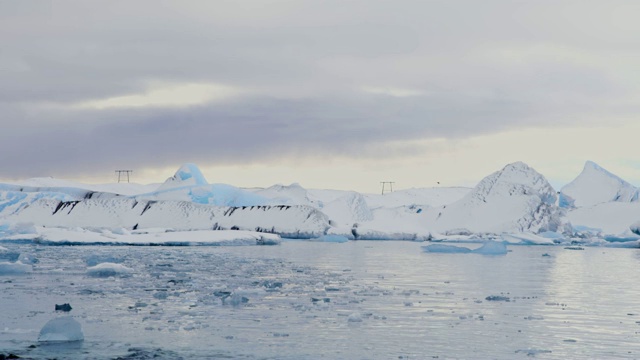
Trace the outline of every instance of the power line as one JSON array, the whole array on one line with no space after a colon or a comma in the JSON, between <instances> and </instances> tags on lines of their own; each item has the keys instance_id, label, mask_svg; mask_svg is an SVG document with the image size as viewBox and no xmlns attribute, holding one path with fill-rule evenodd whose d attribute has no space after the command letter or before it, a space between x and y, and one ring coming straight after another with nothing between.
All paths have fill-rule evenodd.
<instances>
[{"instance_id":1,"label":"power line","mask_svg":"<svg viewBox=\"0 0 640 360\"><path fill-rule=\"evenodd\" d=\"M134 171L132 170L115 170L115 171L117 174L117 181L118 183L126 181L128 184L130 181L130 174Z\"/></svg>"}]
</instances>

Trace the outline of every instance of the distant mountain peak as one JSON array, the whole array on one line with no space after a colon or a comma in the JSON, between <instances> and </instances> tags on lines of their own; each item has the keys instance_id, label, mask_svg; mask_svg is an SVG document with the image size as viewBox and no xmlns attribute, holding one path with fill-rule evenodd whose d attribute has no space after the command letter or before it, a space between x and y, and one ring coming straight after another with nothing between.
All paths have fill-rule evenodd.
<instances>
[{"instance_id":1,"label":"distant mountain peak","mask_svg":"<svg viewBox=\"0 0 640 360\"><path fill-rule=\"evenodd\" d=\"M502 169L493 173L482 179L474 189L463 198L456 202L441 208L437 213L434 225L438 231L462 228L477 232L516 232L527 231L536 233L540 231L556 231L559 227L561 214L555 203L557 197L556 192L548 182L545 177L523 162L516 162L507 165Z\"/></svg>"},{"instance_id":2,"label":"distant mountain peak","mask_svg":"<svg viewBox=\"0 0 640 360\"><path fill-rule=\"evenodd\" d=\"M633 202L638 201L638 190L636 187L592 161L586 161L582 172L571 182L561 189L561 206L566 207L574 207L591 206L599 203L610 202Z\"/></svg>"},{"instance_id":3,"label":"distant mountain peak","mask_svg":"<svg viewBox=\"0 0 640 360\"><path fill-rule=\"evenodd\" d=\"M502 169L484 178L471 192L469 196L481 199L486 202L486 198L494 196L506 196L521 195L538 194L545 203L553 204L556 199L556 192L543 175L538 172L523 162L518 161L507 165Z\"/></svg>"}]
</instances>

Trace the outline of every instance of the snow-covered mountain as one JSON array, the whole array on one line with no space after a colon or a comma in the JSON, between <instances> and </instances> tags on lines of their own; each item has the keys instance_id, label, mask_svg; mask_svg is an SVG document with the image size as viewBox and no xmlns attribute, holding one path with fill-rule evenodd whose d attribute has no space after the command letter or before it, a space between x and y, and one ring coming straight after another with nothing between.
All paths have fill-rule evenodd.
<instances>
[{"instance_id":1,"label":"snow-covered mountain","mask_svg":"<svg viewBox=\"0 0 640 360\"><path fill-rule=\"evenodd\" d=\"M506 166L501 170L486 177L469 193L461 199L451 204L428 210L430 228L437 232L444 233L457 231L479 233L528 232L556 231L561 223L561 212L555 204L557 198L556 192L543 176L522 162L516 162Z\"/></svg>"},{"instance_id":2,"label":"snow-covered mountain","mask_svg":"<svg viewBox=\"0 0 640 360\"><path fill-rule=\"evenodd\" d=\"M563 188L559 208L556 192L542 175L522 162L515 162L486 177L474 188L431 188L399 190L389 194L363 194L352 191L321 189L307 189L296 183L289 185L276 185L263 189L242 189L226 184L210 184L195 164L185 164L161 185L116 184L89 185L48 178L30 179L18 184L0 184L0 237L27 234L41 238L50 228L118 233L181 231L243 230L303 238L338 235L353 239L396 239L400 240L453 239L488 237L493 238L527 232L528 239L546 231L558 232L552 237L633 239L632 230L640 232L640 225L633 228L632 224L640 219L640 203L637 188L591 162L587 162L580 176ZM554 243L548 237L536 243ZM261 238L257 232L248 238Z\"/></svg>"},{"instance_id":3,"label":"snow-covered mountain","mask_svg":"<svg viewBox=\"0 0 640 360\"><path fill-rule=\"evenodd\" d=\"M637 202L639 199L639 190L634 186L591 161L587 161L581 174L570 183L563 187L560 192L560 206L569 208L576 207L585 207L608 202Z\"/></svg>"}]
</instances>

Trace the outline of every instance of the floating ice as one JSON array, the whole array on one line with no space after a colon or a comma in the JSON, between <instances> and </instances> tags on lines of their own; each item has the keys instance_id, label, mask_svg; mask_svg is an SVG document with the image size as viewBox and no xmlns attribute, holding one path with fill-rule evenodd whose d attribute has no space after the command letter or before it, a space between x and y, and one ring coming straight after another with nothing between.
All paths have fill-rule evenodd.
<instances>
[{"instance_id":1,"label":"floating ice","mask_svg":"<svg viewBox=\"0 0 640 360\"><path fill-rule=\"evenodd\" d=\"M471 251L473 253L485 255L503 255L508 253L507 248L505 244L501 242L487 241L479 248Z\"/></svg>"},{"instance_id":2,"label":"floating ice","mask_svg":"<svg viewBox=\"0 0 640 360\"><path fill-rule=\"evenodd\" d=\"M39 342L67 342L84 341L84 335L80 323L75 320L70 316L61 317L55 318L46 323L40 332L38 339Z\"/></svg>"},{"instance_id":3,"label":"floating ice","mask_svg":"<svg viewBox=\"0 0 640 360\"><path fill-rule=\"evenodd\" d=\"M126 277L130 276L134 269L132 269L120 264L105 262L89 268L87 270L87 275L94 277L104 278L109 277Z\"/></svg>"},{"instance_id":4,"label":"floating ice","mask_svg":"<svg viewBox=\"0 0 640 360\"><path fill-rule=\"evenodd\" d=\"M433 245L424 246L422 247L423 251L427 252L436 253L472 253L471 249L464 247L450 245L438 244L431 244Z\"/></svg>"},{"instance_id":5,"label":"floating ice","mask_svg":"<svg viewBox=\"0 0 640 360\"><path fill-rule=\"evenodd\" d=\"M9 249L0 246L0 261L4 261L13 262L17 261L20 255L20 253L11 251Z\"/></svg>"},{"instance_id":6,"label":"floating ice","mask_svg":"<svg viewBox=\"0 0 640 360\"><path fill-rule=\"evenodd\" d=\"M91 255L87 257L85 261L87 266L88 266L92 267L102 263L115 263L117 264L122 263L123 260L121 258L117 258L113 256L105 255Z\"/></svg>"},{"instance_id":7,"label":"floating ice","mask_svg":"<svg viewBox=\"0 0 640 360\"><path fill-rule=\"evenodd\" d=\"M434 244L422 247L423 251L427 252L436 253L470 253L486 255L503 255L507 253L507 248L505 244L501 242L487 241L479 248L472 250L468 248L459 246L448 245L440 244Z\"/></svg>"},{"instance_id":8,"label":"floating ice","mask_svg":"<svg viewBox=\"0 0 640 360\"><path fill-rule=\"evenodd\" d=\"M362 322L363 320L361 313L355 312L348 316L348 322Z\"/></svg>"},{"instance_id":9,"label":"floating ice","mask_svg":"<svg viewBox=\"0 0 640 360\"><path fill-rule=\"evenodd\" d=\"M30 254L27 254L24 253L20 254L18 259L17 261L22 263L25 264L35 264L39 262L39 260L34 256Z\"/></svg>"},{"instance_id":10,"label":"floating ice","mask_svg":"<svg viewBox=\"0 0 640 360\"><path fill-rule=\"evenodd\" d=\"M0 276L5 275L16 275L30 273L32 270L32 266L27 264L23 264L19 262L14 263L6 262L0 262Z\"/></svg>"},{"instance_id":11,"label":"floating ice","mask_svg":"<svg viewBox=\"0 0 640 360\"><path fill-rule=\"evenodd\" d=\"M339 243L344 243L350 241L347 237L339 235L325 235L313 240L322 242Z\"/></svg>"}]
</instances>

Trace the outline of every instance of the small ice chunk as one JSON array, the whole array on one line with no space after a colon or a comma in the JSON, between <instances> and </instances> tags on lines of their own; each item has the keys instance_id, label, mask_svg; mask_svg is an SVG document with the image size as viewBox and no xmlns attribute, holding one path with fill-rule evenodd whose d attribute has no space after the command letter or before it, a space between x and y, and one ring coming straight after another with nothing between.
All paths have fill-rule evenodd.
<instances>
[{"instance_id":1,"label":"small ice chunk","mask_svg":"<svg viewBox=\"0 0 640 360\"><path fill-rule=\"evenodd\" d=\"M471 253L485 255L503 255L508 253L506 245L502 242L490 241L486 241L481 247L473 250L465 247L449 245L439 244L434 244L422 247L423 251L427 252L438 253Z\"/></svg>"},{"instance_id":2,"label":"small ice chunk","mask_svg":"<svg viewBox=\"0 0 640 360\"><path fill-rule=\"evenodd\" d=\"M55 318L46 323L40 332L38 339L39 342L65 342L84 341L84 335L80 323L78 322L70 316L66 316Z\"/></svg>"},{"instance_id":3,"label":"small ice chunk","mask_svg":"<svg viewBox=\"0 0 640 360\"><path fill-rule=\"evenodd\" d=\"M16 262L19 258L20 257L20 253L11 251L9 249L0 246L0 261Z\"/></svg>"},{"instance_id":4,"label":"small ice chunk","mask_svg":"<svg viewBox=\"0 0 640 360\"><path fill-rule=\"evenodd\" d=\"M433 244L422 247L423 251L427 252L436 253L471 253L471 249L464 247L455 246L451 245L437 244Z\"/></svg>"},{"instance_id":5,"label":"small ice chunk","mask_svg":"<svg viewBox=\"0 0 640 360\"><path fill-rule=\"evenodd\" d=\"M13 263L7 262L0 262L0 276L5 275L17 275L29 273L32 271L32 266L27 264L23 264L20 262Z\"/></svg>"},{"instance_id":6,"label":"small ice chunk","mask_svg":"<svg viewBox=\"0 0 640 360\"><path fill-rule=\"evenodd\" d=\"M87 268L87 275L94 277L104 278L109 277L126 277L130 276L134 269L132 269L120 264L105 262L107 263L101 263L95 266Z\"/></svg>"},{"instance_id":7,"label":"small ice chunk","mask_svg":"<svg viewBox=\"0 0 640 360\"><path fill-rule=\"evenodd\" d=\"M118 258L108 255L91 255L87 257L85 261L87 266L91 266L89 267L95 266L101 263L122 263L123 261L122 259Z\"/></svg>"},{"instance_id":8,"label":"small ice chunk","mask_svg":"<svg viewBox=\"0 0 640 360\"><path fill-rule=\"evenodd\" d=\"M249 302L249 298L246 297L241 295L240 293L234 292L228 297L223 298L223 304L227 305L238 306Z\"/></svg>"},{"instance_id":9,"label":"small ice chunk","mask_svg":"<svg viewBox=\"0 0 640 360\"><path fill-rule=\"evenodd\" d=\"M361 313L355 312L348 316L348 322L362 322L363 320Z\"/></svg>"},{"instance_id":10,"label":"small ice chunk","mask_svg":"<svg viewBox=\"0 0 640 360\"><path fill-rule=\"evenodd\" d=\"M35 264L39 262L39 260L34 256L30 254L25 254L23 253L19 255L18 261L24 264Z\"/></svg>"}]
</instances>

